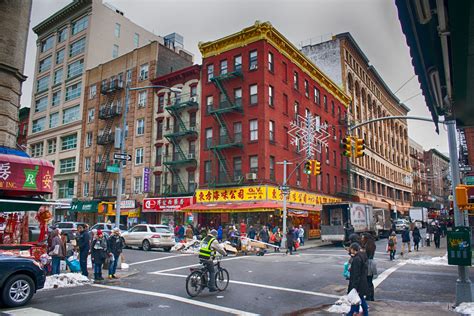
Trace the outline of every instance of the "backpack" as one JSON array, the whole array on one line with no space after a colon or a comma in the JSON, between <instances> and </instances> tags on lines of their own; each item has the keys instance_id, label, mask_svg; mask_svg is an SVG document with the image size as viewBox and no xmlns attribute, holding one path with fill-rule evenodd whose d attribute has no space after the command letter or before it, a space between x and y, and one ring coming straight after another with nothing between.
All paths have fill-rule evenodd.
<instances>
[{"instance_id":1,"label":"backpack","mask_svg":"<svg viewBox=\"0 0 474 316\"><path fill-rule=\"evenodd\" d=\"M395 245L394 240L390 238L388 242L388 246L391 247L393 247Z\"/></svg>"}]
</instances>

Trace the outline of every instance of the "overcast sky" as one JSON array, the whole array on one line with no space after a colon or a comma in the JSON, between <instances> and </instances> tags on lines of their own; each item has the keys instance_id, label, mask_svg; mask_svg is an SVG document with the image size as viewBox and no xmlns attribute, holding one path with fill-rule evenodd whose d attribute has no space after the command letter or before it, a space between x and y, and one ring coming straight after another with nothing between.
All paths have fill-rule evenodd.
<instances>
[{"instance_id":1,"label":"overcast sky","mask_svg":"<svg viewBox=\"0 0 474 316\"><path fill-rule=\"evenodd\" d=\"M210 41L238 31L253 24L255 20L269 21L286 37L298 47L303 42L327 40L332 35L349 31L393 92L397 91L406 81L413 77L414 73L405 39L401 29L394 1L388 0L105 0L124 12L125 16L136 23L158 35L165 35L176 32L184 36L185 49L194 54L196 63L200 63L201 59L197 44L201 41ZM435 134L434 123L408 120L409 136L422 145L426 149L435 148L444 153L448 153L447 138L444 126L440 124L440 134ZM416 76L396 94L402 102L408 99L405 103L411 110L408 115L430 117ZM68 0L33 0L30 29L72 1ZM29 77L23 86L22 106L30 106L36 47L36 35L30 30L25 68L25 74Z\"/></svg>"}]
</instances>

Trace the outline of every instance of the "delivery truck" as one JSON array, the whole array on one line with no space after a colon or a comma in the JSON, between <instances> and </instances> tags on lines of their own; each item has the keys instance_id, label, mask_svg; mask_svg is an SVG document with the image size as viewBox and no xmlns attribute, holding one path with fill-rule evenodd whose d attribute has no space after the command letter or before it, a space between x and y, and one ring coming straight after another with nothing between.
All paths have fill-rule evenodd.
<instances>
[{"instance_id":1,"label":"delivery truck","mask_svg":"<svg viewBox=\"0 0 474 316\"><path fill-rule=\"evenodd\" d=\"M381 237L388 237L390 233L391 227L391 223L390 210L384 209L373 209L374 218L376 231L376 236L380 238Z\"/></svg>"},{"instance_id":2,"label":"delivery truck","mask_svg":"<svg viewBox=\"0 0 474 316\"><path fill-rule=\"evenodd\" d=\"M348 241L350 234L355 233L359 234L364 233L368 233L376 235L376 229L373 214L373 209L371 205L359 203L334 203L330 204L324 204L321 213L321 240L336 243L342 242L344 243Z\"/></svg>"},{"instance_id":3,"label":"delivery truck","mask_svg":"<svg viewBox=\"0 0 474 316\"><path fill-rule=\"evenodd\" d=\"M428 212L427 208L423 207L413 207L409 209L409 215L412 222L417 222L421 223L423 227L426 227L428 220Z\"/></svg>"}]
</instances>

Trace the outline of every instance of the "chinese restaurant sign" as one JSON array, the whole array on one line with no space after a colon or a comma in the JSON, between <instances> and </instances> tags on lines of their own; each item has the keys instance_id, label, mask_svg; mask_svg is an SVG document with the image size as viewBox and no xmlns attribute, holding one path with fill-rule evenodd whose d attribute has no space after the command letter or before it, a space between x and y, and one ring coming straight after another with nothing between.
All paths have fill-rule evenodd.
<instances>
[{"instance_id":1,"label":"chinese restaurant sign","mask_svg":"<svg viewBox=\"0 0 474 316\"><path fill-rule=\"evenodd\" d=\"M30 192L53 193L53 185L54 167L50 162L42 160L9 155L0 154L0 190L7 191Z\"/></svg>"},{"instance_id":2,"label":"chinese restaurant sign","mask_svg":"<svg viewBox=\"0 0 474 316\"><path fill-rule=\"evenodd\" d=\"M185 207L189 206L193 204L194 197L171 197L169 198L145 198L143 201L143 212L152 212L156 211L163 212L169 212L178 211Z\"/></svg>"}]
</instances>

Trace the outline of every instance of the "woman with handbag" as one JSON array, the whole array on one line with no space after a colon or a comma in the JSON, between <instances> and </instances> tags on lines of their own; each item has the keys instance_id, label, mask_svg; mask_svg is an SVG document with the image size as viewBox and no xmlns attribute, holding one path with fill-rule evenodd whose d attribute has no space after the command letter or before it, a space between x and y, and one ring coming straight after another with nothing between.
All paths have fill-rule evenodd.
<instances>
[{"instance_id":1,"label":"woman with handbag","mask_svg":"<svg viewBox=\"0 0 474 316\"><path fill-rule=\"evenodd\" d=\"M350 316L359 313L359 307L362 306L364 316L368 316L368 306L365 297L368 293L367 274L368 276L368 261L366 253L360 251L360 247L358 243L352 243L349 249L352 260L350 267L350 271L348 291L349 295L353 289L357 292L360 299L357 304L353 303L351 309L347 315Z\"/></svg>"},{"instance_id":2,"label":"woman with handbag","mask_svg":"<svg viewBox=\"0 0 474 316\"><path fill-rule=\"evenodd\" d=\"M103 234L102 230L98 229L96 237L93 240L91 244L91 256L93 261L94 269L94 278L96 281L105 280L102 276L102 266L108 256L108 246L107 241Z\"/></svg>"},{"instance_id":3,"label":"woman with handbag","mask_svg":"<svg viewBox=\"0 0 474 316\"><path fill-rule=\"evenodd\" d=\"M58 274L60 274L60 265L61 257L62 259L65 255L64 247L61 245L63 244L60 235L61 231L57 227L53 232L51 244L51 246L49 250L49 254L52 258L52 273L53 275Z\"/></svg>"}]
</instances>

